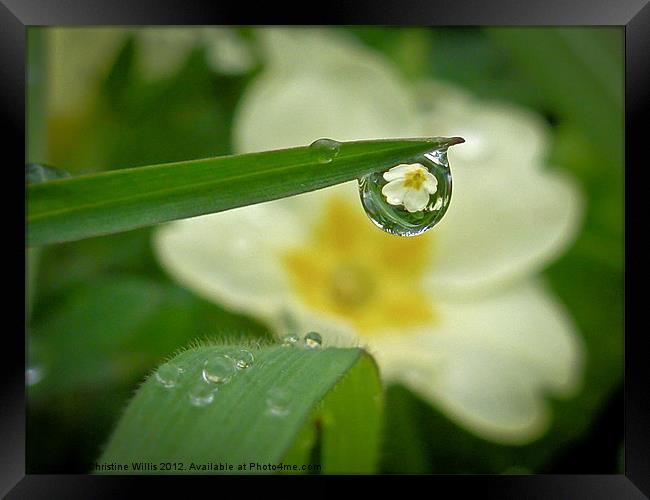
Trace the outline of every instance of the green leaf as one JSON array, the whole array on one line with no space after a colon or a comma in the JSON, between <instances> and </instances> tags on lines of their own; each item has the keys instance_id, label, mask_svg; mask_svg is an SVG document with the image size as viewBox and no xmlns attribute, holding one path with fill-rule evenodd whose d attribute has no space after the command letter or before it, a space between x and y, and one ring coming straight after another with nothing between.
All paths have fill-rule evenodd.
<instances>
[{"instance_id":1,"label":"green leaf","mask_svg":"<svg viewBox=\"0 0 650 500\"><path fill-rule=\"evenodd\" d=\"M463 141L459 139L432 138L426 139L364 141L340 143L339 154L330 162L323 162L321 156L308 146L274 151L179 162L98 173L28 185L27 190L27 245L36 245L66 241L133 229L162 222L216 212L298 194L342 183L444 145L452 145Z\"/></svg>"},{"instance_id":2,"label":"green leaf","mask_svg":"<svg viewBox=\"0 0 650 500\"><path fill-rule=\"evenodd\" d=\"M368 356L365 363L358 363L352 367L344 384L337 385L325 398L321 411L317 413L322 428L321 459L324 473L374 473L380 447L381 423L381 413L377 410L383 407L382 389L378 377L363 376L372 368ZM372 399L367 397L372 394Z\"/></svg>"},{"instance_id":3,"label":"green leaf","mask_svg":"<svg viewBox=\"0 0 650 500\"><path fill-rule=\"evenodd\" d=\"M344 384L338 384L318 406L296 437L292 447L282 460L287 463L308 463L310 455L314 456L313 446L316 445L323 473L373 473L379 460L382 412L376 410L383 407L383 392L378 378L364 376L363 372L370 366L365 363L357 363L350 371ZM367 397L368 391L374 395L372 400Z\"/></svg>"},{"instance_id":4,"label":"green leaf","mask_svg":"<svg viewBox=\"0 0 650 500\"><path fill-rule=\"evenodd\" d=\"M424 474L431 473L432 466L430 462L432 453L427 449L427 445L431 440L436 441L437 434L430 433L429 429L424 429L421 422L429 409L428 405L423 407L402 385L392 384L385 389L386 409L384 418L386 431L382 448L382 455L381 468L382 472L397 474ZM436 449L441 448L437 444Z\"/></svg>"},{"instance_id":5,"label":"green leaf","mask_svg":"<svg viewBox=\"0 0 650 500\"><path fill-rule=\"evenodd\" d=\"M365 351L355 348L306 349L273 345L255 349L243 346L204 346L183 352L169 362L184 370L174 387L165 388L154 374L143 384L126 410L98 464L129 464L129 471L97 471L124 473L259 473L280 471L251 469L249 463L262 464L308 465L309 450L319 437L321 456L315 459L323 466L322 472L373 472L378 458L381 405L381 387L375 363ZM198 407L191 403L190 392L196 384L206 384L201 375L205 360L235 353L239 349L248 349L255 357L252 366L237 371L229 383L219 385L212 402ZM234 470L192 470L191 464L229 464ZM158 470L133 471L132 463L150 463L158 466ZM183 464L183 470L160 470L160 463ZM273 405L274 392L284 396L283 404ZM246 470L238 470L239 464L246 465ZM283 410L273 413L273 407Z\"/></svg>"}]
</instances>

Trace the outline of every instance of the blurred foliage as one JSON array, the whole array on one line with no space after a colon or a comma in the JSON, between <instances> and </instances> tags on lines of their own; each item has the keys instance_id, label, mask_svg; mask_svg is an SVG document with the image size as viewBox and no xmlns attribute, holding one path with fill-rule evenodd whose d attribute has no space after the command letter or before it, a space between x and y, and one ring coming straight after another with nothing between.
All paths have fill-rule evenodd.
<instances>
[{"instance_id":1,"label":"blurred foliage","mask_svg":"<svg viewBox=\"0 0 650 500\"><path fill-rule=\"evenodd\" d=\"M548 159L553 168L567 169L579 180L588 202L584 229L575 245L544 274L576 322L588 352L583 390L573 399L554 402L553 426L542 439L523 447L495 445L471 435L401 386L388 388L382 470L386 472L483 473L574 472L581 470L578 461L590 459L597 473L617 473L623 432L622 409L615 395L621 391L623 368L623 37L622 28L355 28L338 28L391 58L406 79L431 77L458 84L481 97L514 102L542 113L553 127L553 144ZM151 254L148 229L42 248L38 260L34 305L29 334L30 363L43 367L44 379L28 389L28 472L86 472L97 457L122 408L143 376L165 357L194 338L215 333L217 325L233 332L248 329L261 338L270 334L257 323L207 302L172 282L161 270ZM30 148L33 160L60 167L73 174L231 153L231 121L240 96L259 68L235 76L217 73L206 65L201 46L192 50L174 75L150 82L137 72L138 38L132 34L123 38L107 69L97 77L92 105L48 118L46 153L39 153L37 127L30 127ZM573 453L576 443L603 439L596 458ZM605 442L601 429L595 428L600 414L621 414L609 424L613 442ZM252 29L237 30L253 51L259 52ZM30 43L30 60L39 61L37 43ZM29 116L37 115L38 101Z\"/></svg>"},{"instance_id":2,"label":"blurred foliage","mask_svg":"<svg viewBox=\"0 0 650 500\"><path fill-rule=\"evenodd\" d=\"M138 41L131 35L125 40L103 80L97 83L97 94L92 107L81 109L74 113L50 117L48 162L75 173L80 173L231 154L230 139L233 113L241 93L254 73L234 76L214 73L205 63L204 48L198 47L190 52L180 70L171 76L151 81L143 78L137 70Z\"/></svg>"}]
</instances>

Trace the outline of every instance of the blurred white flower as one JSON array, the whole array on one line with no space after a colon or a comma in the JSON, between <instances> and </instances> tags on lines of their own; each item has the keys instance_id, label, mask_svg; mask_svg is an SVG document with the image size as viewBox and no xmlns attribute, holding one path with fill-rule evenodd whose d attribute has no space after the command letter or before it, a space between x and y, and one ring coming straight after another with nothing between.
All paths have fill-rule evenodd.
<instances>
[{"instance_id":1,"label":"blurred white flower","mask_svg":"<svg viewBox=\"0 0 650 500\"><path fill-rule=\"evenodd\" d=\"M206 297L262 319L281 332L288 314L303 333L313 330L322 333L325 345L364 345L376 358L387 383L400 382L480 436L502 443L525 443L542 435L550 419L545 395L569 396L581 380L583 347L566 312L534 275L567 247L579 227L581 195L568 177L542 166L547 134L541 119L511 106L479 102L457 90L429 81L411 89L384 59L342 37L321 30L261 30L268 66L245 94L236 122L235 141L240 153L307 144L322 136L341 140L409 136L462 136L468 143L449 149L449 158L454 180L454 194L447 215L433 230L414 238L399 238L377 230L363 214L355 182L285 199L161 226L155 238L156 251L164 267L181 282Z\"/></svg>"}]
</instances>

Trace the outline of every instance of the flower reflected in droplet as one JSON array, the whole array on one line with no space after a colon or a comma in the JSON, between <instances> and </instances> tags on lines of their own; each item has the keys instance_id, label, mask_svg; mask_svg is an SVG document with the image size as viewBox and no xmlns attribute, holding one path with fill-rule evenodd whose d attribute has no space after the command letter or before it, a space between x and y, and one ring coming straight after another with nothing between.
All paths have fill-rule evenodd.
<instances>
[{"instance_id":1,"label":"flower reflected in droplet","mask_svg":"<svg viewBox=\"0 0 650 500\"><path fill-rule=\"evenodd\" d=\"M431 195L436 193L438 183L436 177L432 174L420 163L413 164L399 164L383 174L383 178L388 182L382 189L382 193L386 198L387 202L392 205L402 205L411 213L424 210L429 202Z\"/></svg>"}]
</instances>

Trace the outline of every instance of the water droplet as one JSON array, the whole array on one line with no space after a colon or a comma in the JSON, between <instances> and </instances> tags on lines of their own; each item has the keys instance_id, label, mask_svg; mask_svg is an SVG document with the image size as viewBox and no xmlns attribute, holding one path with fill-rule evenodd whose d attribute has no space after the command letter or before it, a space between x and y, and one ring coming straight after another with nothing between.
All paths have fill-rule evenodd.
<instances>
[{"instance_id":1,"label":"water droplet","mask_svg":"<svg viewBox=\"0 0 650 500\"><path fill-rule=\"evenodd\" d=\"M315 141L309 146L310 152L315 159L320 163L330 163L339 154L340 148L340 143L334 140L323 138Z\"/></svg>"},{"instance_id":2,"label":"water droplet","mask_svg":"<svg viewBox=\"0 0 650 500\"><path fill-rule=\"evenodd\" d=\"M234 362L237 369L246 369L250 367L254 362L254 356L249 350L242 349L226 355L228 357Z\"/></svg>"},{"instance_id":3,"label":"water droplet","mask_svg":"<svg viewBox=\"0 0 650 500\"><path fill-rule=\"evenodd\" d=\"M27 341L27 356L25 374L25 382L27 386L33 386L40 383L45 377L52 365L51 352L44 348L44 344L39 339L35 339L30 336Z\"/></svg>"},{"instance_id":4,"label":"water droplet","mask_svg":"<svg viewBox=\"0 0 650 500\"><path fill-rule=\"evenodd\" d=\"M70 173L55 167L33 163L25 164L25 179L28 184L33 184L68 177L70 176Z\"/></svg>"},{"instance_id":5,"label":"water droplet","mask_svg":"<svg viewBox=\"0 0 650 500\"><path fill-rule=\"evenodd\" d=\"M447 150L449 146L463 142L460 138L437 138L432 140L432 144L436 144L436 148L427 153L417 156L397 165L393 165L385 171L372 173L361 178L359 184L361 202L367 214L374 224L388 233L401 236L413 236L418 235L432 228L444 217L451 199L452 177L447 158Z\"/></svg>"},{"instance_id":6,"label":"water droplet","mask_svg":"<svg viewBox=\"0 0 650 500\"><path fill-rule=\"evenodd\" d=\"M33 386L39 383L43 379L44 375L44 371L42 367L38 366L31 366L26 369L25 374L25 378L27 386Z\"/></svg>"},{"instance_id":7,"label":"water droplet","mask_svg":"<svg viewBox=\"0 0 650 500\"><path fill-rule=\"evenodd\" d=\"M178 383L184 370L172 363L167 363L158 368L155 374L156 379L164 388L171 388L175 387Z\"/></svg>"},{"instance_id":8,"label":"water droplet","mask_svg":"<svg viewBox=\"0 0 650 500\"><path fill-rule=\"evenodd\" d=\"M290 412L291 395L289 391L285 389L276 387L269 390L267 393L266 401L269 414L279 417L288 415Z\"/></svg>"},{"instance_id":9,"label":"water droplet","mask_svg":"<svg viewBox=\"0 0 650 500\"><path fill-rule=\"evenodd\" d=\"M232 359L225 356L217 356L205 361L202 373L202 377L206 382L216 384L222 384L229 383L235 372L235 367Z\"/></svg>"},{"instance_id":10,"label":"water droplet","mask_svg":"<svg viewBox=\"0 0 650 500\"><path fill-rule=\"evenodd\" d=\"M281 340L283 346L296 346L300 340L300 336L294 333L290 333L292 334L285 335Z\"/></svg>"},{"instance_id":11,"label":"water droplet","mask_svg":"<svg viewBox=\"0 0 650 500\"><path fill-rule=\"evenodd\" d=\"M191 387L188 396L191 404L197 407L202 407L210 404L213 402L215 395L218 390L218 387L202 378L200 378L198 382Z\"/></svg>"},{"instance_id":12,"label":"water droplet","mask_svg":"<svg viewBox=\"0 0 650 500\"><path fill-rule=\"evenodd\" d=\"M304 336L304 346L309 349L317 349L321 347L322 343L322 339L321 335L315 332L310 332Z\"/></svg>"}]
</instances>

